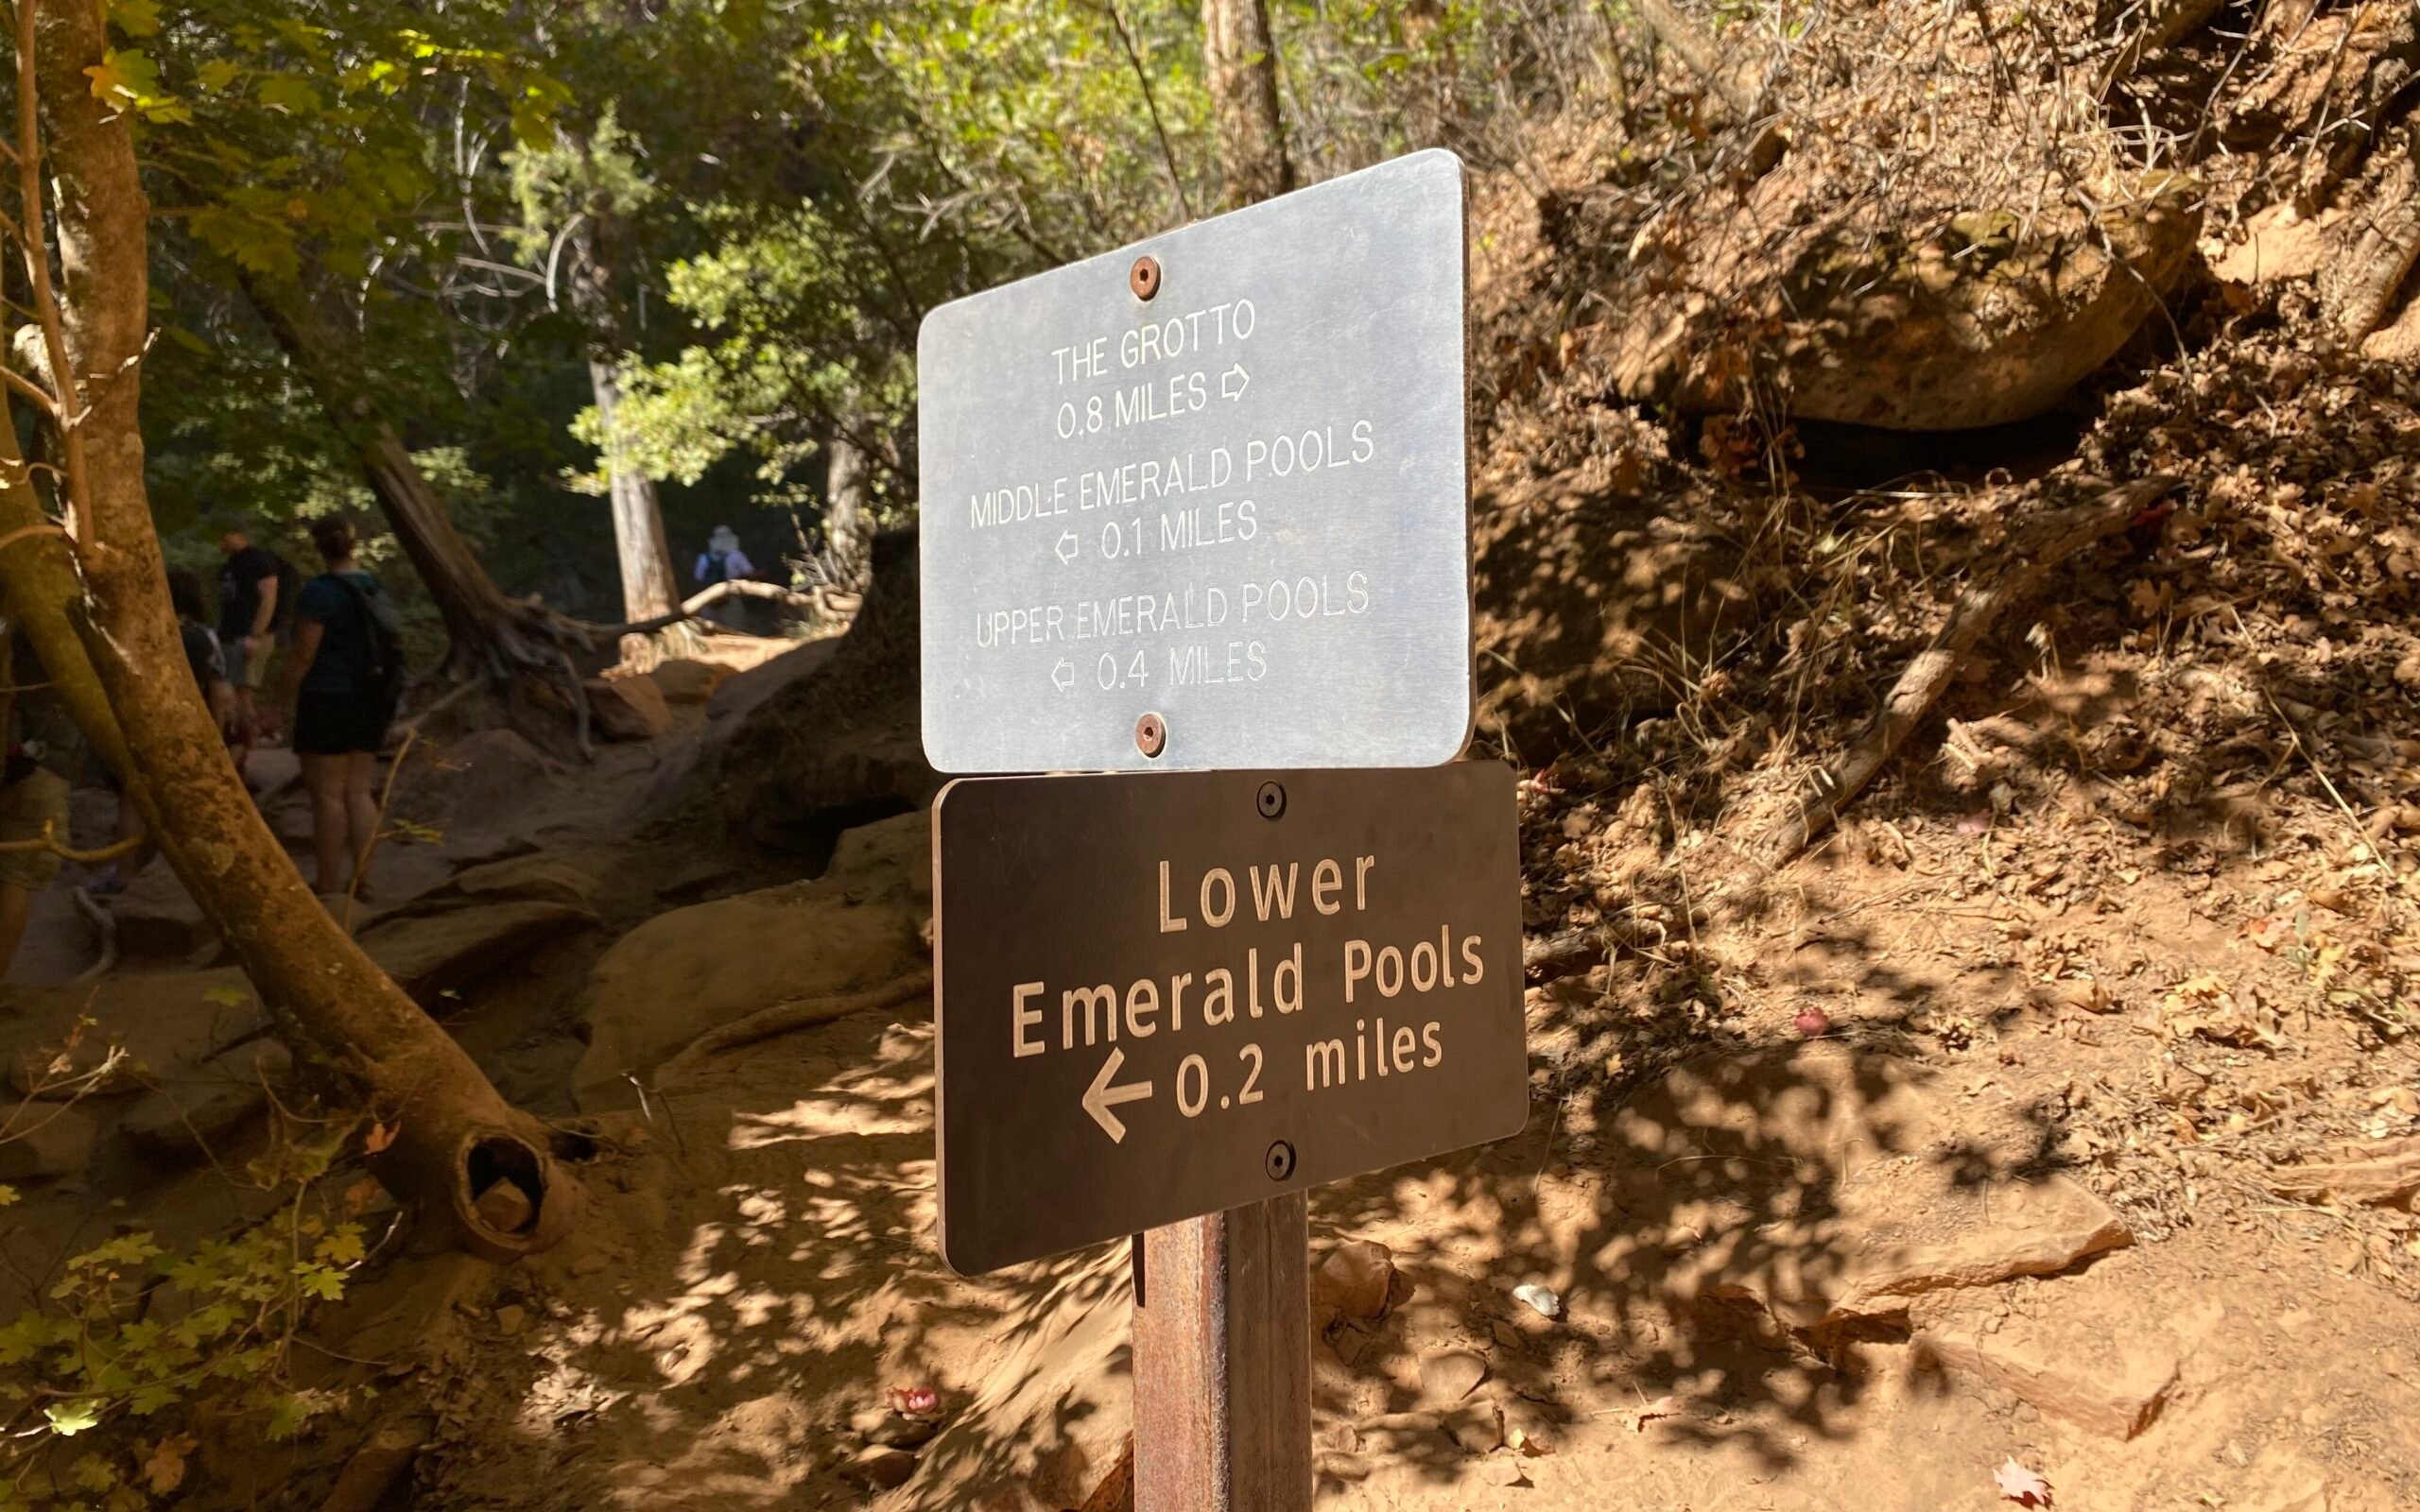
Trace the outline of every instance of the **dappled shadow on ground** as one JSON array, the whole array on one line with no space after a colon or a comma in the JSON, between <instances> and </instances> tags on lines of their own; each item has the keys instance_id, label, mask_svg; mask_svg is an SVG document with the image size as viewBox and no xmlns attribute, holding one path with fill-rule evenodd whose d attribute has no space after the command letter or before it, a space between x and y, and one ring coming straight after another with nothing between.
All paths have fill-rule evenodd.
<instances>
[{"instance_id":1,"label":"dappled shadow on ground","mask_svg":"<svg viewBox=\"0 0 2420 1512\"><path fill-rule=\"evenodd\" d=\"M1606 1075L1603 1067L1655 1058L1661 1014L1599 994L1534 998L1532 1122L1521 1138L1410 1173L1390 1173L1317 1194L1314 1227L1391 1244L1413 1294L1369 1339L1346 1341L1352 1370L1320 1349L1322 1417L1366 1425L1354 1451L1322 1454L1322 1474L1341 1487L1379 1462L1416 1466L1426 1480L1453 1483L1472 1471L1471 1413L1500 1414L1505 1437L1565 1442L1578 1416L1618 1417L1669 1396L1666 1432L1741 1450L1769 1472L1789 1469L1811 1438L1847 1438L1870 1383L1849 1348L1861 1338L1905 1337L1905 1301L1868 1295L1896 1273L1975 1232L1995 1193L2027 1192L2055 1165L2041 1109L2011 1109L1993 1119L1948 1117L1933 1070L1886 1030L1859 1043L1713 1043L1654 1076ZM1490 1380L1461 1405L1423 1399L1422 1359L1458 1348L1485 1357ZM1553 1326L1511 1290L1523 1282L1551 1288L1564 1312Z\"/></svg>"},{"instance_id":2,"label":"dappled shadow on ground","mask_svg":"<svg viewBox=\"0 0 2420 1512\"><path fill-rule=\"evenodd\" d=\"M1034 1486L1073 1503L1115 1456L1124 1427L1124 1391L1103 1394L1104 1371L1121 1373L1128 1307L1123 1257L1080 1256L968 1282L946 1272L932 1246L932 1082L928 1027L860 1014L687 1071L635 1124L640 1149L592 1172L592 1222L574 1244L510 1275L493 1305L528 1314L516 1346L484 1357L495 1370L457 1383L463 1437L442 1449L438 1491L452 1504L528 1507L856 1505L867 1494L850 1418L883 1406L892 1388L931 1387L948 1420L1028 1423L1028 1433L994 1435L945 1428L922 1451L917 1486L949 1486L959 1506Z\"/></svg>"}]
</instances>

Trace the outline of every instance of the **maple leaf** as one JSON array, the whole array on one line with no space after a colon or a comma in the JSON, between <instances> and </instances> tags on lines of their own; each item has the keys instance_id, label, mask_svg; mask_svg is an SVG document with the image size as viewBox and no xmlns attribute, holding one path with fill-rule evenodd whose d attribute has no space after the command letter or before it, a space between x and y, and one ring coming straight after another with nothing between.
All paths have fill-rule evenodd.
<instances>
[{"instance_id":1,"label":"maple leaf","mask_svg":"<svg viewBox=\"0 0 2420 1512\"><path fill-rule=\"evenodd\" d=\"M162 1439L140 1468L155 1495L165 1495L177 1489L186 1474L186 1457L198 1444L193 1437L182 1435L170 1435Z\"/></svg>"},{"instance_id":2,"label":"maple leaf","mask_svg":"<svg viewBox=\"0 0 2420 1512\"><path fill-rule=\"evenodd\" d=\"M1994 1473L1994 1479L2005 1499L2028 1507L2050 1507L2052 1494L2050 1486L2043 1477L2020 1465L2011 1456Z\"/></svg>"}]
</instances>

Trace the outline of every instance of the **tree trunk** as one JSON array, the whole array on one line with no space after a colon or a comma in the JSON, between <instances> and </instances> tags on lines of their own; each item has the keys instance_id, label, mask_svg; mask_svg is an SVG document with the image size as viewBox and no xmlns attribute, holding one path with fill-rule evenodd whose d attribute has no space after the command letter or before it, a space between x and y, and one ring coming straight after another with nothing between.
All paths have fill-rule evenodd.
<instances>
[{"instance_id":1,"label":"tree trunk","mask_svg":"<svg viewBox=\"0 0 2420 1512\"><path fill-rule=\"evenodd\" d=\"M627 351L631 344L614 297L622 267L623 240L620 222L606 194L592 193L575 244L577 269L570 287L574 307L589 326L591 387L602 432L601 461L607 479L627 622L656 620L679 609L681 596L654 479L629 462L619 414ZM665 627L654 644L642 635L625 636L621 647L625 661L641 668L652 665L660 651L674 654L695 647L695 630L683 623ZM581 134L568 134L585 170L594 178L589 140Z\"/></svg>"},{"instance_id":2,"label":"tree trunk","mask_svg":"<svg viewBox=\"0 0 2420 1512\"><path fill-rule=\"evenodd\" d=\"M1264 0L1203 0L1205 70L1217 126L1224 208L1235 209L1286 193L1295 187L1295 173L1288 153L1280 109L1275 53Z\"/></svg>"},{"instance_id":3,"label":"tree trunk","mask_svg":"<svg viewBox=\"0 0 2420 1512\"><path fill-rule=\"evenodd\" d=\"M441 674L453 680L526 678L562 686L579 727L579 745L587 756L586 704L569 649L594 650L588 628L530 600L510 598L499 590L454 524L442 499L369 396L354 389L306 318L299 316L281 295L244 276L240 281L249 301L320 404L331 426L351 449L381 509L446 625L450 648Z\"/></svg>"},{"instance_id":4,"label":"tree trunk","mask_svg":"<svg viewBox=\"0 0 2420 1512\"><path fill-rule=\"evenodd\" d=\"M82 596L64 606L38 600L19 606L30 623L72 621L148 799L159 844L191 894L227 940L298 1054L314 1057L351 1083L394 1137L372 1160L379 1177L446 1235L498 1261L541 1248L565 1231L577 1204L577 1185L554 1165L544 1126L508 1107L470 1057L376 967L312 895L245 791L184 665L146 490L137 403L147 320L146 215L127 116L108 113L87 87L107 45L98 7L63 0L19 0L20 101L29 110L37 74L49 128L66 362L53 390L83 434L82 456L69 482L85 524ZM16 145L25 167L21 226L35 238L43 222L36 133L23 122ZM479 1203L480 1196L500 1185L517 1191L518 1201ZM45 258L38 244L26 248L30 262Z\"/></svg>"},{"instance_id":5,"label":"tree trunk","mask_svg":"<svg viewBox=\"0 0 2420 1512\"><path fill-rule=\"evenodd\" d=\"M55 695L105 764L139 798L121 731L91 662L67 616L68 607L82 595L66 531L49 520L26 472L13 423L0 423L0 607L22 625ZM0 678L8 677L8 664L0 662ZM6 403L0 401L0 420L5 420Z\"/></svg>"},{"instance_id":6,"label":"tree trunk","mask_svg":"<svg viewBox=\"0 0 2420 1512\"><path fill-rule=\"evenodd\" d=\"M828 458L824 524L827 549L843 588L860 593L865 589L870 572L870 551L874 530L871 503L871 471L868 457L846 427L837 428L827 441Z\"/></svg>"},{"instance_id":7,"label":"tree trunk","mask_svg":"<svg viewBox=\"0 0 2420 1512\"><path fill-rule=\"evenodd\" d=\"M605 438L604 455L626 621L637 622L659 618L679 609L675 572L654 479L626 463L621 443L618 415L621 383L619 361L592 355L589 363L594 399ZM651 665L657 649L646 635L624 636L621 647L625 661L638 666ZM689 639L685 626L675 626L661 633Z\"/></svg>"}]
</instances>

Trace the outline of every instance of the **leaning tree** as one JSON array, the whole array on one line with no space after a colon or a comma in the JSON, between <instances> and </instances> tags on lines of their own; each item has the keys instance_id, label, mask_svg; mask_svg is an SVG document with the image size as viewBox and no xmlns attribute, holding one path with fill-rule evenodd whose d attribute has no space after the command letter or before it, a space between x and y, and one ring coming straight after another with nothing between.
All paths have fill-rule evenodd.
<instances>
[{"instance_id":1,"label":"leaning tree","mask_svg":"<svg viewBox=\"0 0 2420 1512\"><path fill-rule=\"evenodd\" d=\"M133 129L142 114L175 112L133 47L113 47L107 27L150 25L148 8L129 8L110 23L90 0L14 0L15 121L0 155L17 168L14 213L0 229L23 263L27 327L9 348L26 355L6 372L7 408L30 408L45 446L38 465L18 455L12 413L0 421L0 596L28 633L69 710L123 779L171 866L233 950L285 1040L385 1129L372 1169L441 1236L499 1261L537 1250L562 1235L577 1213L578 1185L558 1162L545 1126L509 1106L468 1055L371 961L314 896L250 799L183 665L149 505L138 410L149 329L147 198L137 165Z\"/></svg>"}]
</instances>

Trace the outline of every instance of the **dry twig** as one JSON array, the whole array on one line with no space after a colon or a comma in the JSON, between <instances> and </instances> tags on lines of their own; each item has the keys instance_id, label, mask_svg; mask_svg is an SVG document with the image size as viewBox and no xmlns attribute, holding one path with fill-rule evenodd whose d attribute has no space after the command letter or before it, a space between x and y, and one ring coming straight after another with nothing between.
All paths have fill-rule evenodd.
<instances>
[{"instance_id":1,"label":"dry twig","mask_svg":"<svg viewBox=\"0 0 2420 1512\"><path fill-rule=\"evenodd\" d=\"M2177 484L2173 477L2160 476L2130 483L2103 486L2090 500L2044 516L2017 533L2006 551L2015 564L1993 583L1964 590L1930 645L1913 660L1895 683L1878 713L1838 762L1822 773L1795 813L1774 830L1763 849L1768 866L1784 866L1831 825L1928 713L1974 648L2005 610L2030 593L2050 571L2082 550L2125 528L2150 503Z\"/></svg>"}]
</instances>

